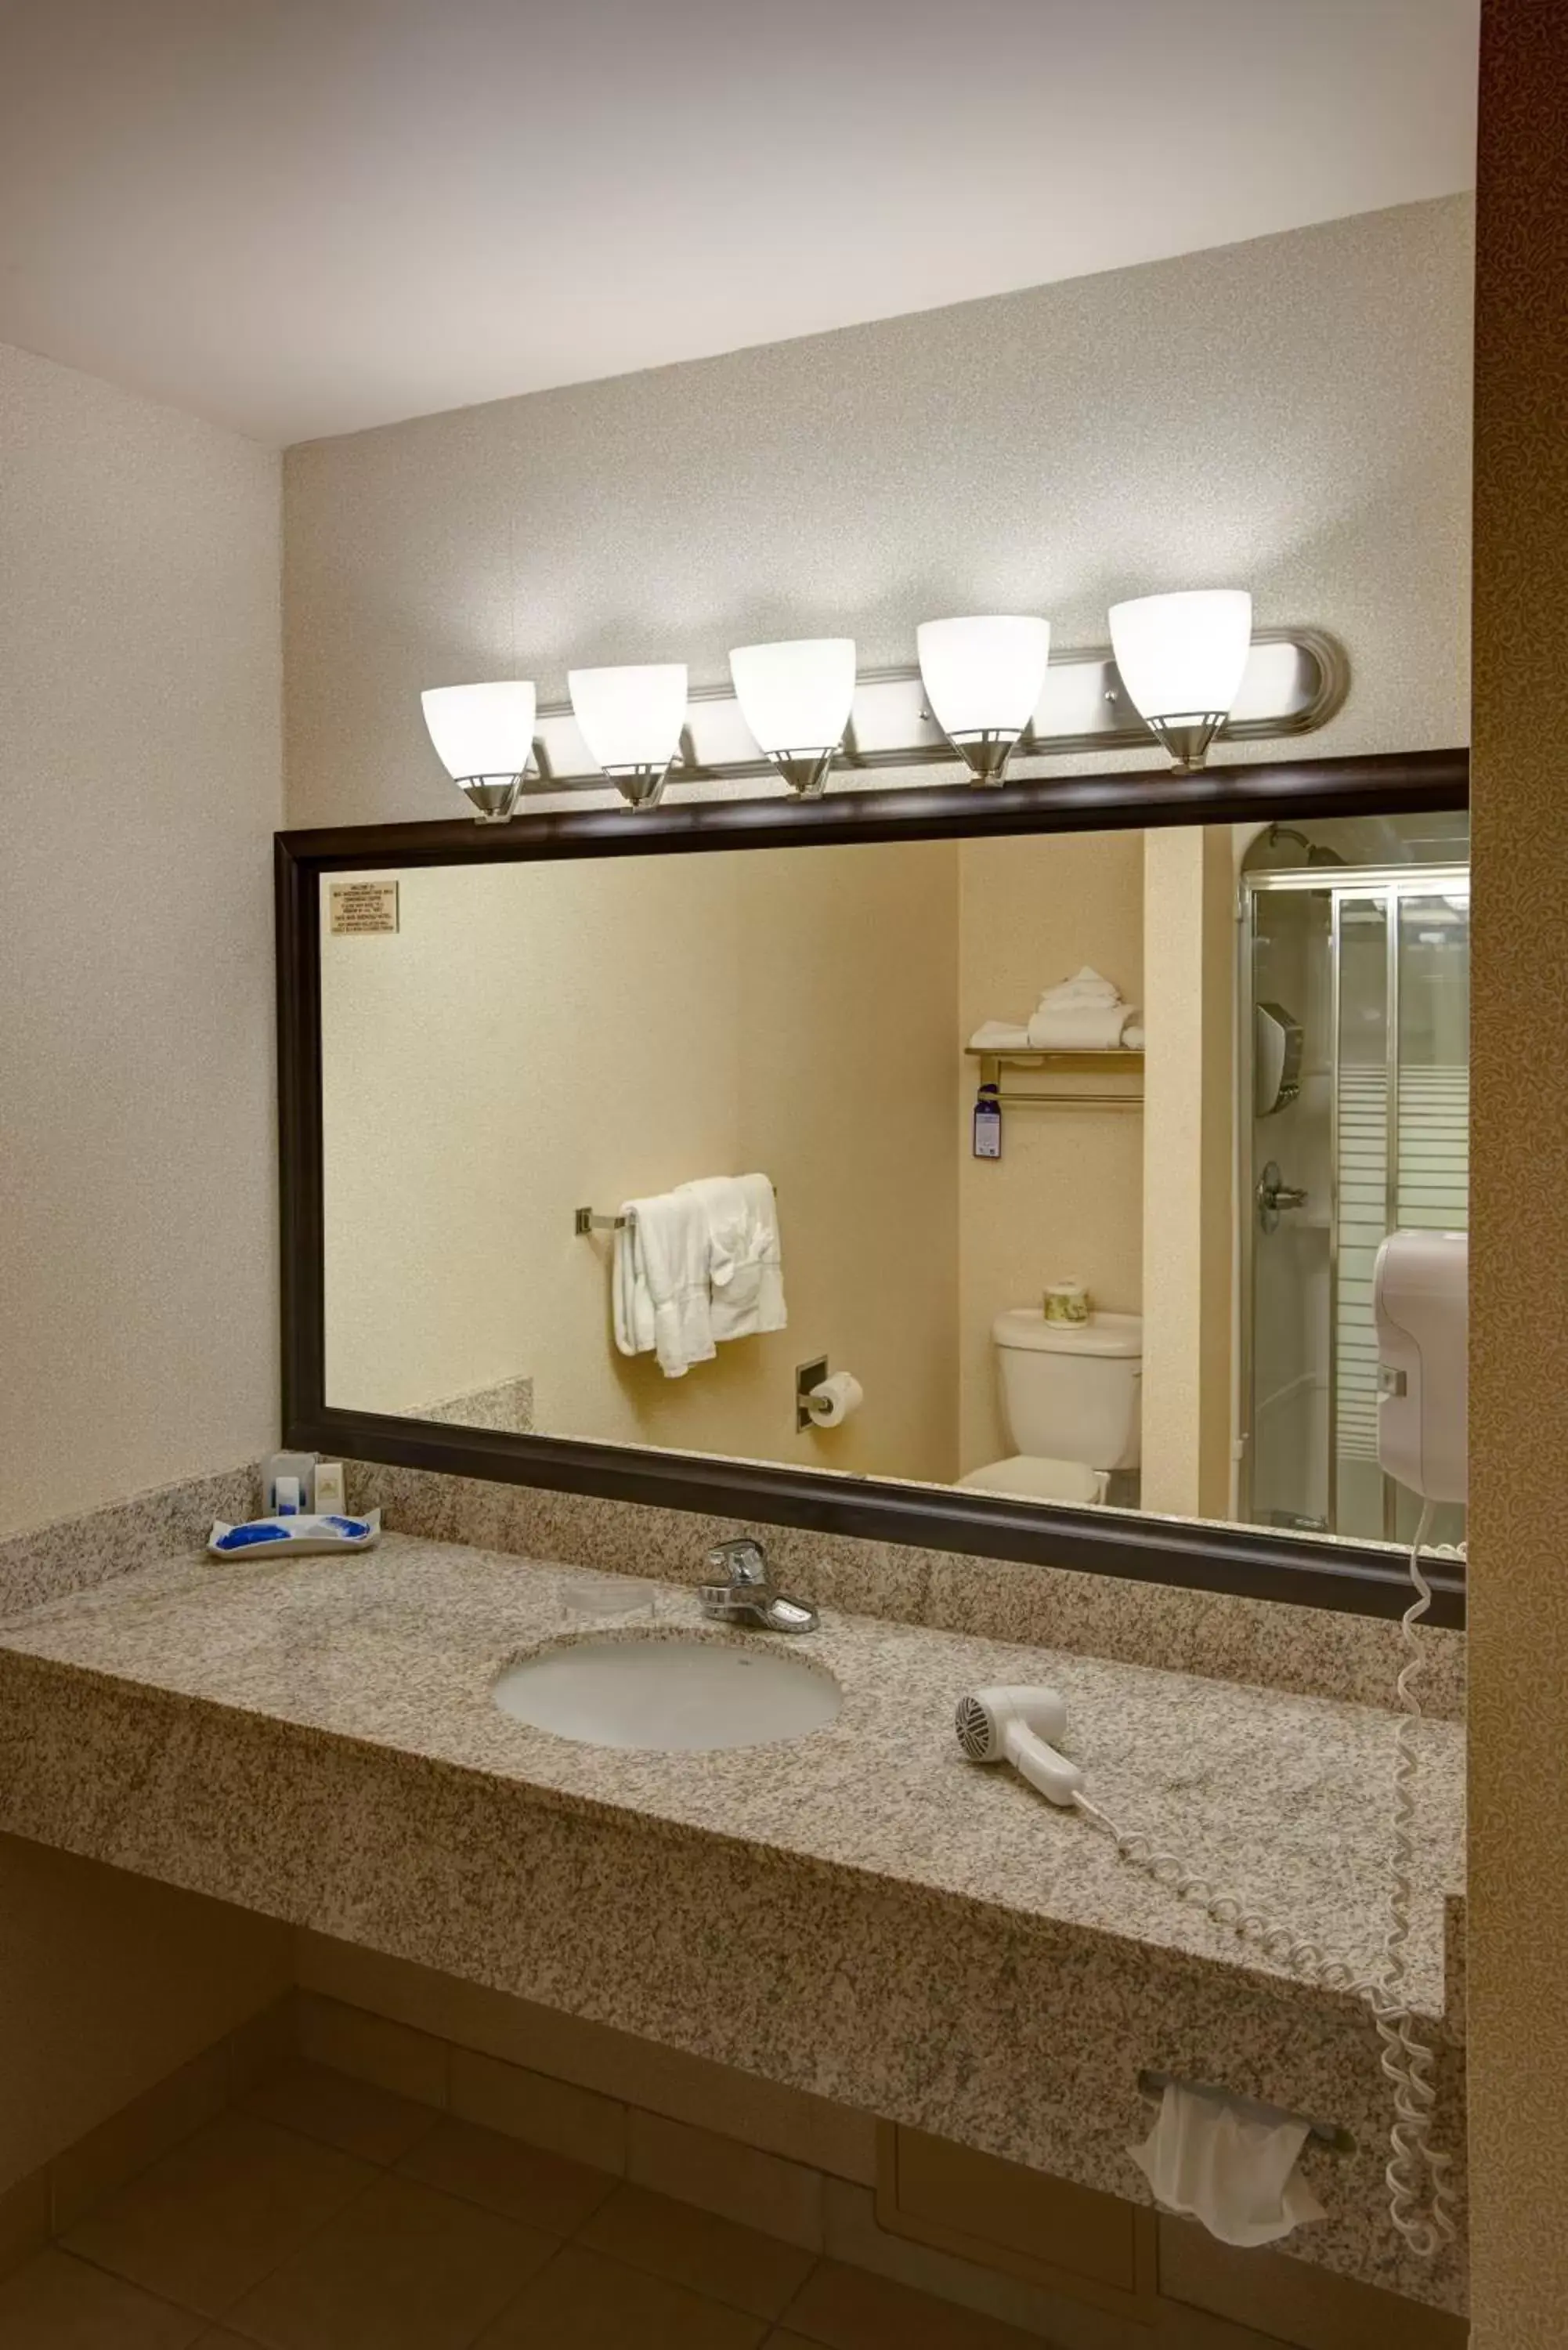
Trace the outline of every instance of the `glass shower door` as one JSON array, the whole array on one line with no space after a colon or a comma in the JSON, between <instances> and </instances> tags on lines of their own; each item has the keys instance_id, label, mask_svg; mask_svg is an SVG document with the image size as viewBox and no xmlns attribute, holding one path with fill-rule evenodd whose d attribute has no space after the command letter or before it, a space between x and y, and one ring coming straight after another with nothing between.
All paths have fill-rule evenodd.
<instances>
[{"instance_id":1,"label":"glass shower door","mask_svg":"<svg viewBox=\"0 0 1568 2350\"><path fill-rule=\"evenodd\" d=\"M1376 1251L1396 1222L1392 1175L1398 1158L1391 1143L1390 1014L1396 976L1391 962L1390 899L1387 891L1335 895L1334 958L1337 978L1335 1079L1334 1093L1334 1199L1331 1250L1332 1310L1329 1485L1331 1530L1345 1536L1378 1539L1394 1531L1386 1522L1385 1481L1377 1460L1377 1354L1373 1305Z\"/></svg>"},{"instance_id":2,"label":"glass shower door","mask_svg":"<svg viewBox=\"0 0 1568 2350\"><path fill-rule=\"evenodd\" d=\"M1333 924L1333 891L1323 887L1255 891L1250 904L1250 991L1241 997L1251 1021L1251 1100L1241 1107L1251 1136L1241 1235L1243 1402L1240 1492L1241 1514L1256 1523L1306 1531L1328 1531L1332 1524L1329 1473ZM1299 1031L1300 1055L1293 1083L1281 1090L1272 1076L1281 1036Z\"/></svg>"},{"instance_id":3,"label":"glass shower door","mask_svg":"<svg viewBox=\"0 0 1568 2350\"><path fill-rule=\"evenodd\" d=\"M1262 880L1247 892L1251 992L1243 1009L1301 1025L1301 1085L1290 1101L1269 1102L1255 1046L1250 1125L1250 1213L1241 1242L1241 1514L1258 1523L1323 1529L1354 1539L1409 1540L1420 1504L1382 1472L1377 1458L1377 1355L1372 1296L1376 1253L1386 1234L1399 1229L1464 1230L1468 1221L1469 878L1463 868L1426 868L1401 875L1382 871ZM1462 1540L1463 1509L1439 1510L1432 1540Z\"/></svg>"},{"instance_id":4,"label":"glass shower door","mask_svg":"<svg viewBox=\"0 0 1568 2350\"><path fill-rule=\"evenodd\" d=\"M1468 1230L1469 1089L1469 895L1468 881L1445 881L1441 889L1403 889L1398 893L1396 983L1397 1079L1395 1219L1397 1229ZM1391 1484L1390 1529L1400 1541L1413 1540L1420 1505L1414 1494ZM1464 1539L1465 1512L1461 1504L1438 1507L1430 1538L1436 1544Z\"/></svg>"}]
</instances>

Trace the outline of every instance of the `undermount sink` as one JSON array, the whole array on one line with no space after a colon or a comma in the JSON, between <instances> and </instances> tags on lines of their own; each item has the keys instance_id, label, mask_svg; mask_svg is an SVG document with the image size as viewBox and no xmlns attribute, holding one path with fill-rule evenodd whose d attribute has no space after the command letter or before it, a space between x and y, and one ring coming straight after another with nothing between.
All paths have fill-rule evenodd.
<instances>
[{"instance_id":1,"label":"undermount sink","mask_svg":"<svg viewBox=\"0 0 1568 2350\"><path fill-rule=\"evenodd\" d=\"M493 1685L493 1699L501 1712L570 1740L599 1746L666 1752L699 1752L756 1746L795 1739L834 1722L843 1703L839 1685L825 1671L765 1647L700 1638L605 1637L574 1641L531 1657L507 1669Z\"/></svg>"}]
</instances>

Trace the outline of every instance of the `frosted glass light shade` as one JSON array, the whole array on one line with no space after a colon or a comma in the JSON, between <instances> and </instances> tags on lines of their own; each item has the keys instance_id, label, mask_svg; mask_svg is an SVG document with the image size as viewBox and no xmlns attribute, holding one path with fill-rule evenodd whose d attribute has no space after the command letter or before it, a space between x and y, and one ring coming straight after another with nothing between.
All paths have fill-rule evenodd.
<instances>
[{"instance_id":1,"label":"frosted glass light shade","mask_svg":"<svg viewBox=\"0 0 1568 2350\"><path fill-rule=\"evenodd\" d=\"M528 766L532 752L536 704L535 684L525 681L503 681L426 690L421 696L424 717L432 743L452 780L462 783L472 779L521 776Z\"/></svg>"},{"instance_id":2,"label":"frosted glass light shade","mask_svg":"<svg viewBox=\"0 0 1568 2350\"><path fill-rule=\"evenodd\" d=\"M1124 686L1141 716L1185 764L1197 764L1235 701L1247 663L1251 634L1251 598L1244 589L1216 589L1169 593L1119 602L1109 609L1112 649Z\"/></svg>"},{"instance_id":3,"label":"frosted glass light shade","mask_svg":"<svg viewBox=\"0 0 1568 2350\"><path fill-rule=\"evenodd\" d=\"M850 638L781 641L732 649L728 658L741 712L761 751L769 755L834 750L842 743L849 718L856 680L856 645Z\"/></svg>"},{"instance_id":4,"label":"frosted glass light shade","mask_svg":"<svg viewBox=\"0 0 1568 2350\"><path fill-rule=\"evenodd\" d=\"M591 755L607 774L667 768L677 750L687 711L688 672L685 663L622 666L568 671L568 690L576 723Z\"/></svg>"},{"instance_id":5,"label":"frosted glass light shade","mask_svg":"<svg viewBox=\"0 0 1568 2350\"><path fill-rule=\"evenodd\" d=\"M1043 619L1017 616L976 616L924 622L917 629L919 668L933 716L951 741L981 733L1018 737L1032 718L1044 689L1049 656L1050 624Z\"/></svg>"}]
</instances>

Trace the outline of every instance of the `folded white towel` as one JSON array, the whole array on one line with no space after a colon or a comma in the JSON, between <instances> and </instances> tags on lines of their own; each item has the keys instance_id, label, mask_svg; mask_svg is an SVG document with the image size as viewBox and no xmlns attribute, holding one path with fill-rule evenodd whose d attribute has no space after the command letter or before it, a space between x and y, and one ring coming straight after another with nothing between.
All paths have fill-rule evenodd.
<instances>
[{"instance_id":1,"label":"folded white towel","mask_svg":"<svg viewBox=\"0 0 1568 2350\"><path fill-rule=\"evenodd\" d=\"M979 1052L1002 1053L1029 1049L1028 1024L986 1020L969 1039L970 1049Z\"/></svg>"},{"instance_id":2,"label":"folded white towel","mask_svg":"<svg viewBox=\"0 0 1568 2350\"><path fill-rule=\"evenodd\" d=\"M1042 1005L1028 1022L1029 1046L1040 1051L1106 1051L1123 1048L1126 1029L1139 1023L1141 1015L1137 1008L1117 1001L1108 1004L1087 1003L1061 1006Z\"/></svg>"},{"instance_id":3,"label":"folded white towel","mask_svg":"<svg viewBox=\"0 0 1568 2350\"><path fill-rule=\"evenodd\" d=\"M681 1378L693 1363L712 1359L715 1350L710 1304L709 1273L711 1248L707 1213L701 1200L686 1189L626 1202L619 1211L625 1222L617 1232L613 1284L615 1336L618 1349L626 1355L654 1351L667 1378Z\"/></svg>"},{"instance_id":4,"label":"folded white towel","mask_svg":"<svg viewBox=\"0 0 1568 2350\"><path fill-rule=\"evenodd\" d=\"M1044 992L1040 998L1039 1009L1062 1008L1083 1005L1111 1005L1121 1002L1119 987L1089 966L1083 966L1075 974Z\"/></svg>"},{"instance_id":5,"label":"folded white towel","mask_svg":"<svg viewBox=\"0 0 1568 2350\"><path fill-rule=\"evenodd\" d=\"M682 1189L701 1201L709 1231L710 1315L712 1336L719 1343L787 1327L782 1273L782 1253L775 1196L770 1179L759 1172L735 1177L700 1179Z\"/></svg>"}]
</instances>

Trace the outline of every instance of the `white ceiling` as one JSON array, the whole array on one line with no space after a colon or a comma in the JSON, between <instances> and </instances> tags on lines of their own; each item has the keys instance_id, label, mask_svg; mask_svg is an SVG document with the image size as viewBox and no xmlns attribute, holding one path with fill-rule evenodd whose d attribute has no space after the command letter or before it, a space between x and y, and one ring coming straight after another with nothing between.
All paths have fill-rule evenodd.
<instances>
[{"instance_id":1,"label":"white ceiling","mask_svg":"<svg viewBox=\"0 0 1568 2350\"><path fill-rule=\"evenodd\" d=\"M1189 251L1459 189L1472 183L1477 0L7 0L0 14L0 337L279 443L739 348Z\"/></svg>"}]
</instances>

